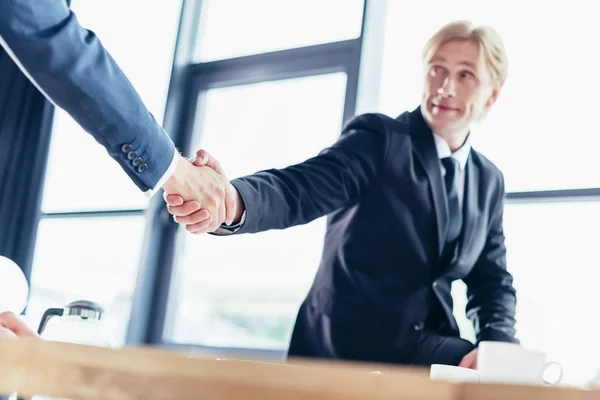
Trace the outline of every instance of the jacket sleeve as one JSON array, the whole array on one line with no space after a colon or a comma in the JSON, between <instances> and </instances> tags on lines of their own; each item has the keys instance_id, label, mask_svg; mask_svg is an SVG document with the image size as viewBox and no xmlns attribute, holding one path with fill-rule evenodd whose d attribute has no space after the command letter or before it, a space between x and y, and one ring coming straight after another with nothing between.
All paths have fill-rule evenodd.
<instances>
[{"instance_id":1,"label":"jacket sleeve","mask_svg":"<svg viewBox=\"0 0 600 400\"><path fill-rule=\"evenodd\" d=\"M463 279L467 286L467 293L468 301L466 309L467 317L473 322L478 343L485 341L492 341L519 342L515 337L516 290L513 286L513 276L507 271L506 262L506 251L503 225L504 182L500 174L500 182L496 205L491 215L489 229L484 249L470 274Z\"/></svg>"},{"instance_id":2,"label":"jacket sleeve","mask_svg":"<svg viewBox=\"0 0 600 400\"><path fill-rule=\"evenodd\" d=\"M172 141L146 108L138 94L122 71L104 48L94 33L81 27L75 15L68 8L63 0L1 0L0 5L0 44L39 90L53 103L67 112L106 149L110 156L115 159L138 187L143 191L153 190L173 162L176 152Z\"/></svg>"},{"instance_id":3,"label":"jacket sleeve","mask_svg":"<svg viewBox=\"0 0 600 400\"><path fill-rule=\"evenodd\" d=\"M355 118L345 127L338 141L315 157L283 169L270 169L231 181L242 197L246 210L246 219L237 233L253 233L273 229L281 229L306 223L356 202L376 180L382 168L387 149L388 133L384 121L376 114L366 114Z\"/></svg>"}]
</instances>

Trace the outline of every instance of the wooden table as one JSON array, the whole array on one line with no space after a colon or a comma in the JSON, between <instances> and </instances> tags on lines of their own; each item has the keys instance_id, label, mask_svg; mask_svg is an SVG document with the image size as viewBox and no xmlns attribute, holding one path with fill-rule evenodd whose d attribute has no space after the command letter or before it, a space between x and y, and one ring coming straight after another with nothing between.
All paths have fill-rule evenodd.
<instances>
[{"instance_id":1,"label":"wooden table","mask_svg":"<svg viewBox=\"0 0 600 400\"><path fill-rule=\"evenodd\" d=\"M111 400L158 399L270 400L298 399L335 400L365 399L466 400L600 400L600 391L586 391L573 389L479 384L462 384L429 380L427 369L412 369L377 365L295 360L287 364L226 359L220 360L153 348L136 348L110 349L29 339L2 339L0 343L0 393L7 394L17 392L21 398L37 394L78 400L93 399ZM374 370L384 371L382 375L368 374Z\"/></svg>"}]
</instances>

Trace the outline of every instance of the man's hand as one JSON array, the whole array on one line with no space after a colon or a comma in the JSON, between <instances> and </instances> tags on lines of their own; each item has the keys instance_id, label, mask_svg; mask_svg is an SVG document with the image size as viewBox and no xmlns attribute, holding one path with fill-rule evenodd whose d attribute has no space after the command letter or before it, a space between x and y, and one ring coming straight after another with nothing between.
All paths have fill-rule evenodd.
<instances>
[{"instance_id":1,"label":"man's hand","mask_svg":"<svg viewBox=\"0 0 600 400\"><path fill-rule=\"evenodd\" d=\"M474 369L477 369L477 360L478 348L476 348L470 352L466 355L464 356L459 365L459 367Z\"/></svg>"},{"instance_id":2,"label":"man's hand","mask_svg":"<svg viewBox=\"0 0 600 400\"><path fill-rule=\"evenodd\" d=\"M211 217L207 217L207 213L202 206L200 202L194 201L184 201L184 198L176 194L169 194L165 192L165 200L167 203L169 212L174 216L176 222L185 226L186 230L192 233L197 234L214 231ZM218 223L217 228L224 222L229 225L240 220L243 210L242 201L236 189L227 180L224 170L218 161L205 150L198 150L193 161L194 166L199 167L207 167L212 169L227 181L227 186L225 196L225 203L227 219Z\"/></svg>"},{"instance_id":3,"label":"man's hand","mask_svg":"<svg viewBox=\"0 0 600 400\"><path fill-rule=\"evenodd\" d=\"M163 187L166 196L175 194L180 201L192 201L185 207L185 211L194 215L194 220L203 224L203 231L214 231L224 222L231 221L234 217L233 213L234 207L232 198L230 194L230 184L227 179L209 167L201 166L196 166L182 157L178 163L176 171ZM185 222L186 229L188 229L189 222Z\"/></svg>"},{"instance_id":4,"label":"man's hand","mask_svg":"<svg viewBox=\"0 0 600 400\"><path fill-rule=\"evenodd\" d=\"M29 327L26 323L12 312L4 312L0 314L0 338L32 337L39 337L39 335Z\"/></svg>"}]
</instances>

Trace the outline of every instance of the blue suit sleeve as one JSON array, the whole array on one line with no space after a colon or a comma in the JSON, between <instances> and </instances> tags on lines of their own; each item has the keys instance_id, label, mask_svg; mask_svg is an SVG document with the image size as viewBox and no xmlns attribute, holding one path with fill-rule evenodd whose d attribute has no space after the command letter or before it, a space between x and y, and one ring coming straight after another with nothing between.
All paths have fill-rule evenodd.
<instances>
[{"instance_id":1,"label":"blue suit sleeve","mask_svg":"<svg viewBox=\"0 0 600 400\"><path fill-rule=\"evenodd\" d=\"M80 25L74 13L70 11L63 0L1 0L0 5L0 43L30 79L51 102L67 111L79 125L100 143L143 192L154 188L169 168L175 153L173 142L147 109L135 89L93 32L85 29Z\"/></svg>"}]
</instances>

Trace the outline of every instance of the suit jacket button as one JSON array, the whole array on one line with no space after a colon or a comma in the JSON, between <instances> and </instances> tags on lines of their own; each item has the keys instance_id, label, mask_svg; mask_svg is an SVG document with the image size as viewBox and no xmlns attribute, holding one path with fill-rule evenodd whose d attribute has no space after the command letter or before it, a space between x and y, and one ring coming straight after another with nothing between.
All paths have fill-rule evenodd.
<instances>
[{"instance_id":1,"label":"suit jacket button","mask_svg":"<svg viewBox=\"0 0 600 400\"><path fill-rule=\"evenodd\" d=\"M134 151L130 151L127 155L128 160L133 160L138 157L138 154Z\"/></svg>"},{"instance_id":2,"label":"suit jacket button","mask_svg":"<svg viewBox=\"0 0 600 400\"><path fill-rule=\"evenodd\" d=\"M416 323L413 327L414 330L417 331L421 331L424 327L424 323L422 322L418 322L420 323Z\"/></svg>"},{"instance_id":3,"label":"suit jacket button","mask_svg":"<svg viewBox=\"0 0 600 400\"><path fill-rule=\"evenodd\" d=\"M121 147L121 151L124 153L128 153L132 151L132 146L129 144L125 144Z\"/></svg>"},{"instance_id":4,"label":"suit jacket button","mask_svg":"<svg viewBox=\"0 0 600 400\"><path fill-rule=\"evenodd\" d=\"M142 165L143 160L139 157L138 157L134 159L133 159L132 164L134 167L138 167L141 163Z\"/></svg>"},{"instance_id":5,"label":"suit jacket button","mask_svg":"<svg viewBox=\"0 0 600 400\"><path fill-rule=\"evenodd\" d=\"M145 172L147 169L147 165L144 163L140 164L137 168L138 172L141 173Z\"/></svg>"}]
</instances>

